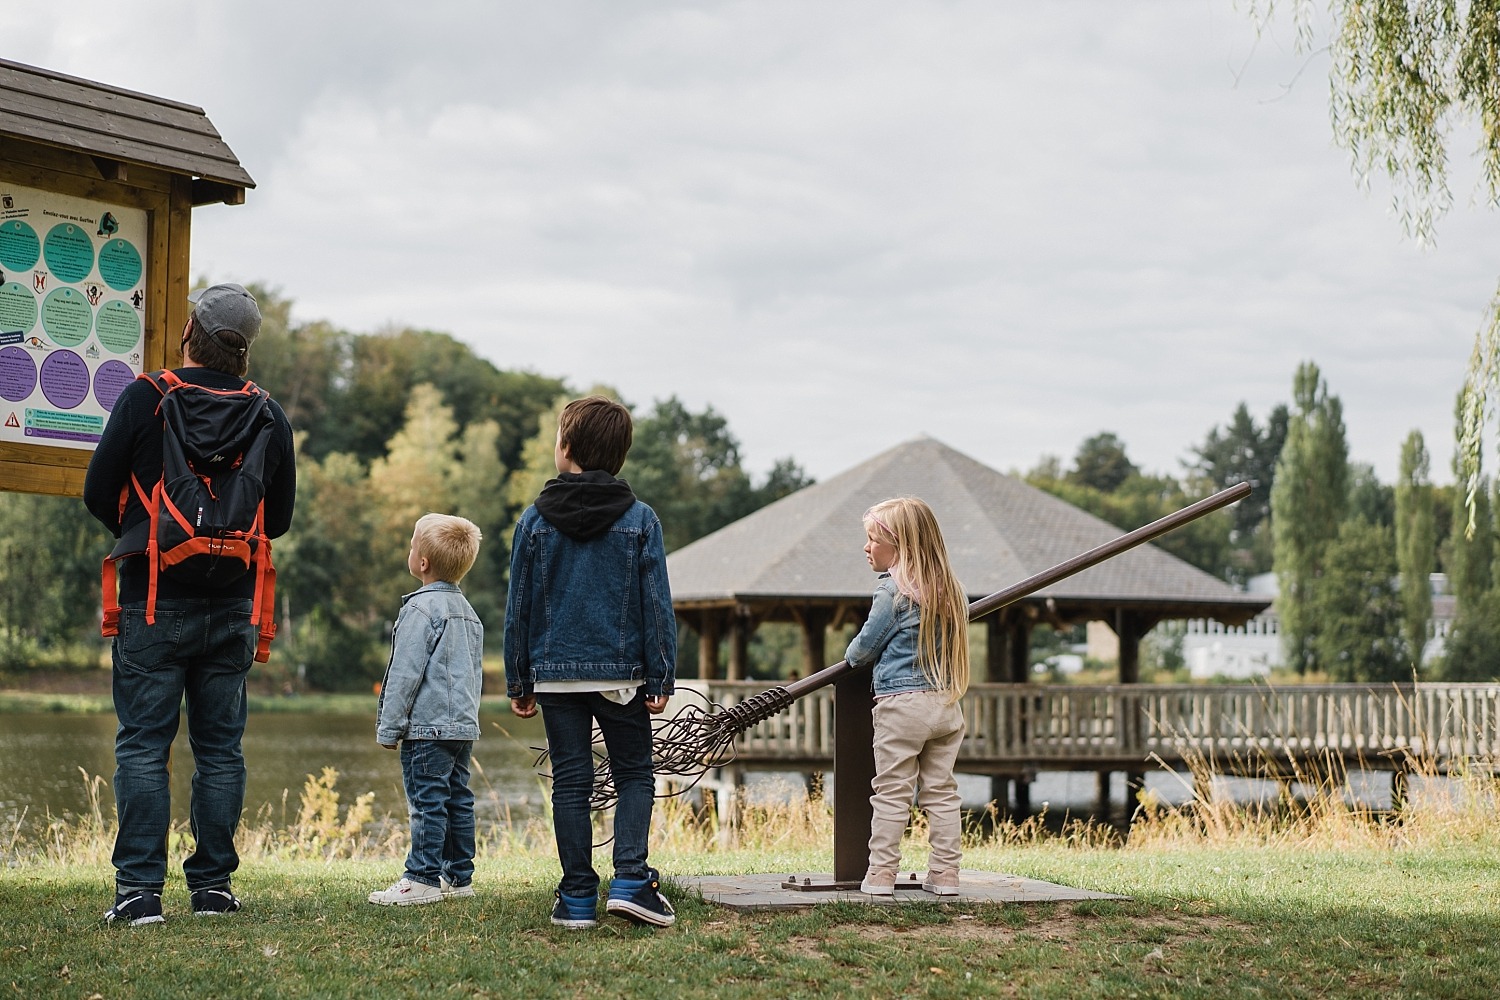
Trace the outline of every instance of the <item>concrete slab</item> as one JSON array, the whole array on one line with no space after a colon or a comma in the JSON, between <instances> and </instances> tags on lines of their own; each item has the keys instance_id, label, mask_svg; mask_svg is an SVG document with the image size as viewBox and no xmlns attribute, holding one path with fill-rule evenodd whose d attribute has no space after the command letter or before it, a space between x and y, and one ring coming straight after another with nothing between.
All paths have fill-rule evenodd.
<instances>
[{"instance_id":1,"label":"concrete slab","mask_svg":"<svg viewBox=\"0 0 1500 1000\"><path fill-rule=\"evenodd\" d=\"M813 885L833 883L830 873L764 874L704 876L672 875L668 881L683 890L700 892L704 900L739 910L774 910L803 908L835 902L869 905L902 905L939 902L988 903L1066 902L1097 899L1126 901L1131 897L1078 889L1014 875L967 869L961 869L959 895L940 897L921 890L922 873L900 873L897 891L892 897L872 896L853 890L806 891L782 887L784 882L810 880Z\"/></svg>"}]
</instances>

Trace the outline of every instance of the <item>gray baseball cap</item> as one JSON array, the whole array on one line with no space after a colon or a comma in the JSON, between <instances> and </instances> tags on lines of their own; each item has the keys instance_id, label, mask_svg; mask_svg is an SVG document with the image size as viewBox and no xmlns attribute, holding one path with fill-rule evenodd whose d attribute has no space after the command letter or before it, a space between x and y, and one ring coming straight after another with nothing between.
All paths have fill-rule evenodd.
<instances>
[{"instance_id":1,"label":"gray baseball cap","mask_svg":"<svg viewBox=\"0 0 1500 1000\"><path fill-rule=\"evenodd\" d=\"M199 325L212 337L223 331L235 332L243 338L246 350L255 341L261 327L261 315L254 297L241 285L233 283L223 283L209 286L189 295L188 300L194 307L194 315Z\"/></svg>"}]
</instances>

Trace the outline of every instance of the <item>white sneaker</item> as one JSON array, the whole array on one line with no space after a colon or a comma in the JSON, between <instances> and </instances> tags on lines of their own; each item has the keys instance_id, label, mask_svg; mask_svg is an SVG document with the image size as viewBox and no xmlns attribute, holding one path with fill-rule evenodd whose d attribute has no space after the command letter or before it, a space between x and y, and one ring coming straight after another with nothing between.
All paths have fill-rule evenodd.
<instances>
[{"instance_id":1,"label":"white sneaker","mask_svg":"<svg viewBox=\"0 0 1500 1000\"><path fill-rule=\"evenodd\" d=\"M419 905L440 902L445 896L438 886L429 886L404 877L387 889L371 892L368 896L368 901L373 904L389 906L400 906Z\"/></svg>"},{"instance_id":2,"label":"white sneaker","mask_svg":"<svg viewBox=\"0 0 1500 1000\"><path fill-rule=\"evenodd\" d=\"M455 887L444 877L440 876L440 888L443 898L464 898L476 896L472 883Z\"/></svg>"}]
</instances>

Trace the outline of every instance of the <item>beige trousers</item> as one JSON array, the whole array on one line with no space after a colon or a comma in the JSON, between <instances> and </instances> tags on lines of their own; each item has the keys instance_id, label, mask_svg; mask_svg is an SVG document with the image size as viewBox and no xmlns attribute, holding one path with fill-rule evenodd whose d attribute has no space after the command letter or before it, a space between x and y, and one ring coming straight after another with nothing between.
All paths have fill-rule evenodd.
<instances>
[{"instance_id":1,"label":"beige trousers","mask_svg":"<svg viewBox=\"0 0 1500 1000\"><path fill-rule=\"evenodd\" d=\"M900 845L909 817L914 791L919 805L926 812L929 826L930 870L959 869L961 858L961 798L953 770L964 733L964 721L960 704L946 704L946 696L929 690L890 696L876 701L873 714L875 774L871 798L873 813L869 850L871 869L899 869Z\"/></svg>"}]
</instances>

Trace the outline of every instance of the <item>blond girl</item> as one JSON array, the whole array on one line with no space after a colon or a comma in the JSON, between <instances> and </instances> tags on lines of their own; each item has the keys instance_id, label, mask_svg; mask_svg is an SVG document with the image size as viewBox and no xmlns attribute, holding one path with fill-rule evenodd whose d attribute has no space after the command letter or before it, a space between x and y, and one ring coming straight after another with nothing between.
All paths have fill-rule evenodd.
<instances>
[{"instance_id":1,"label":"blond girl","mask_svg":"<svg viewBox=\"0 0 1500 1000\"><path fill-rule=\"evenodd\" d=\"M940 896L959 894L961 800L953 770L965 728L959 701L968 686L967 600L950 566L945 544L932 510L920 499L903 497L882 501L864 514L866 561L880 575L869 616L844 655L850 665L873 667L875 776L872 782L873 819L869 846L869 867L860 890L875 895L892 895L900 862L900 843L906 828L914 793L928 817L930 858L923 889Z\"/></svg>"}]
</instances>

